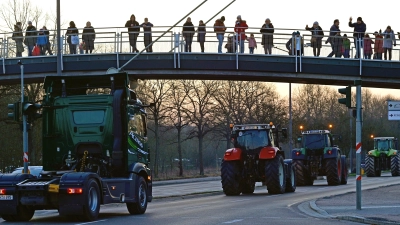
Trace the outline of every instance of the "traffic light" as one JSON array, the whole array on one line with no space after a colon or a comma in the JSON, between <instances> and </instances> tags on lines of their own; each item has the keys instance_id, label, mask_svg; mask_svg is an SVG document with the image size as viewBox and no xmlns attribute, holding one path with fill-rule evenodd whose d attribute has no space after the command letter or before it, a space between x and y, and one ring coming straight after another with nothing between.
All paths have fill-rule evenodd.
<instances>
[{"instance_id":1,"label":"traffic light","mask_svg":"<svg viewBox=\"0 0 400 225\"><path fill-rule=\"evenodd\" d=\"M36 119L41 117L41 114L36 112L42 107L40 106L42 105L31 102L23 102L22 105L22 111L23 115L26 115L27 117L28 122L31 122Z\"/></svg>"},{"instance_id":2,"label":"traffic light","mask_svg":"<svg viewBox=\"0 0 400 225\"><path fill-rule=\"evenodd\" d=\"M8 118L13 119L15 121L19 122L20 120L20 102L15 102L17 103L9 104L8 104L7 108L13 110L13 112L12 113L8 113Z\"/></svg>"},{"instance_id":3,"label":"traffic light","mask_svg":"<svg viewBox=\"0 0 400 225\"><path fill-rule=\"evenodd\" d=\"M340 104L344 104L349 108L351 108L351 86L347 86L349 87L343 88L338 89L338 92L342 94L345 94L346 96L347 97L343 98L338 99L338 101Z\"/></svg>"}]
</instances>

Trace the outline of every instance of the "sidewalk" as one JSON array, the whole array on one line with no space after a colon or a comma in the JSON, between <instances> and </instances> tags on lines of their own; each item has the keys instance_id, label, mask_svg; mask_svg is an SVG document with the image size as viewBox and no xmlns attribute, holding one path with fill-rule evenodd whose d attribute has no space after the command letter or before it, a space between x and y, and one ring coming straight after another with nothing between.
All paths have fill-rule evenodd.
<instances>
[{"instance_id":1,"label":"sidewalk","mask_svg":"<svg viewBox=\"0 0 400 225\"><path fill-rule=\"evenodd\" d=\"M219 176L215 177L209 177L197 178L181 179L169 180L157 181L153 181L153 186L159 186L176 184L189 183L199 182L210 181L220 181L221 179L221 177Z\"/></svg>"},{"instance_id":2,"label":"sidewalk","mask_svg":"<svg viewBox=\"0 0 400 225\"><path fill-rule=\"evenodd\" d=\"M356 210L356 194L355 192L339 195L321 198L314 201L308 202L310 208L320 215L319 217L334 218L356 222L379 225L396 224L400 224L400 184L387 186L374 189L364 190L362 192L362 210Z\"/></svg>"}]
</instances>

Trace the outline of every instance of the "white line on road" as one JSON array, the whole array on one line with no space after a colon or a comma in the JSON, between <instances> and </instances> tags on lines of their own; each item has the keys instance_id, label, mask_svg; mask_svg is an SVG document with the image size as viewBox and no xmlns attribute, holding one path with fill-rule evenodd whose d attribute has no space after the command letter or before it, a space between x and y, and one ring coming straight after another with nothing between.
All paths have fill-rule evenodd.
<instances>
[{"instance_id":1,"label":"white line on road","mask_svg":"<svg viewBox=\"0 0 400 225\"><path fill-rule=\"evenodd\" d=\"M95 223L99 222L103 222L107 220L99 220L97 221L90 222L75 224L76 225L83 225Z\"/></svg>"},{"instance_id":2,"label":"white line on road","mask_svg":"<svg viewBox=\"0 0 400 225\"><path fill-rule=\"evenodd\" d=\"M242 200L238 200L230 201L231 202L238 202L247 201L251 199L240 199Z\"/></svg>"},{"instance_id":3,"label":"white line on road","mask_svg":"<svg viewBox=\"0 0 400 225\"><path fill-rule=\"evenodd\" d=\"M243 221L243 219L238 219L234 220L225 222L222 223L226 224L229 224Z\"/></svg>"},{"instance_id":4,"label":"white line on road","mask_svg":"<svg viewBox=\"0 0 400 225\"><path fill-rule=\"evenodd\" d=\"M199 206L185 207L183 208L185 209L189 209L200 208L210 206L208 205L199 205Z\"/></svg>"}]
</instances>

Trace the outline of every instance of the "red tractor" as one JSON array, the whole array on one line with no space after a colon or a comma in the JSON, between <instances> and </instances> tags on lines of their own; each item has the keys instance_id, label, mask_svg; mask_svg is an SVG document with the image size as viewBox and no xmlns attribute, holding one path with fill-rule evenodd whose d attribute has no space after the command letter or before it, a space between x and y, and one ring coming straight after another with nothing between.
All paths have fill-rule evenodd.
<instances>
[{"instance_id":1,"label":"red tractor","mask_svg":"<svg viewBox=\"0 0 400 225\"><path fill-rule=\"evenodd\" d=\"M269 124L258 124L230 125L231 131L231 137L235 148L226 150L221 167L221 181L223 190L226 195L230 195L249 194L254 192L256 182L264 182L270 194L281 194L285 192L294 192L296 188L294 166L293 168L291 159L285 160L284 153L279 145L279 132L286 138L286 129L279 130L271 123Z\"/></svg>"}]
</instances>

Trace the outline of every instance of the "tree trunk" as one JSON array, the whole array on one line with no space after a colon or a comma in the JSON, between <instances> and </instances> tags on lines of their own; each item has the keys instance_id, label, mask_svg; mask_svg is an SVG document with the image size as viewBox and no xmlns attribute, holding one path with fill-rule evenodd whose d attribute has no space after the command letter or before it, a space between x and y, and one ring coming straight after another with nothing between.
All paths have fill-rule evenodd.
<instances>
[{"instance_id":1,"label":"tree trunk","mask_svg":"<svg viewBox=\"0 0 400 225\"><path fill-rule=\"evenodd\" d=\"M203 136L201 135L198 136L199 144L199 163L200 175L203 176L204 174L203 156L202 148L203 142Z\"/></svg>"},{"instance_id":2,"label":"tree trunk","mask_svg":"<svg viewBox=\"0 0 400 225\"><path fill-rule=\"evenodd\" d=\"M179 176L182 177L183 175L183 169L182 158L181 141L181 128L183 127L179 127L178 130L178 152L179 160L178 164L179 168Z\"/></svg>"}]
</instances>

